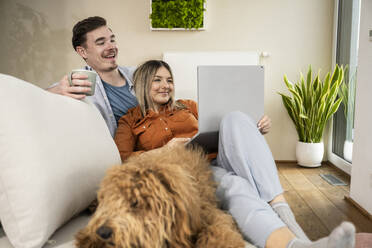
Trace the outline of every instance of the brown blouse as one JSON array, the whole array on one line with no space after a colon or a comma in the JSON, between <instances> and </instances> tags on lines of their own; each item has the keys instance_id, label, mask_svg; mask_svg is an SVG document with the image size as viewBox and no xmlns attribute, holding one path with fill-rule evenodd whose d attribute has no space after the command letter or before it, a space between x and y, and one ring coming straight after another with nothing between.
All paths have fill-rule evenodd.
<instances>
[{"instance_id":1,"label":"brown blouse","mask_svg":"<svg viewBox=\"0 0 372 248\"><path fill-rule=\"evenodd\" d=\"M150 150L161 147L173 138L191 138L198 132L198 122L197 103L191 100L178 100L187 107L184 109L172 111L165 107L157 113L151 110L147 113L146 117L142 117L141 111L139 106L131 109L119 121L115 136L115 142L119 150L122 161L123 161L133 154L138 154Z\"/></svg>"}]
</instances>

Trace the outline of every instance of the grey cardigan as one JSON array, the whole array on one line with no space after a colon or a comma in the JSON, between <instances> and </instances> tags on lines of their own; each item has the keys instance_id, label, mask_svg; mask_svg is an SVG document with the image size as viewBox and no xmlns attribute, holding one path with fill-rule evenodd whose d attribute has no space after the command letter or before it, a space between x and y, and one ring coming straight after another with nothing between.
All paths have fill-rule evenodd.
<instances>
[{"instance_id":1,"label":"grey cardigan","mask_svg":"<svg viewBox=\"0 0 372 248\"><path fill-rule=\"evenodd\" d=\"M92 96L88 96L87 99L93 103L98 109L105 121L112 137L114 137L117 128L117 124L110 104L108 99L100 77L97 77L96 82L95 94ZM133 74L136 67L120 67L119 65L118 70L126 80L129 85L129 89L131 93L135 96L133 84ZM83 69L94 71L94 69L87 65ZM57 86L58 82L50 86L51 87Z\"/></svg>"}]
</instances>

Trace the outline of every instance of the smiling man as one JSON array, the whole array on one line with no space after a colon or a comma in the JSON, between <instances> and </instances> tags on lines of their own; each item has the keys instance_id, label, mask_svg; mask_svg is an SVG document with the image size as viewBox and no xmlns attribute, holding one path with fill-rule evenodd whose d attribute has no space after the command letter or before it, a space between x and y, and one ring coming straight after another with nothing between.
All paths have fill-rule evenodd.
<instances>
[{"instance_id":1,"label":"smiling man","mask_svg":"<svg viewBox=\"0 0 372 248\"><path fill-rule=\"evenodd\" d=\"M96 88L94 96L88 96L97 107L101 113L105 120L112 136L114 136L118 121L122 115L126 114L127 110L137 105L137 101L134 95L132 75L135 68L127 67L119 67L117 63L118 49L114 35L111 29L108 27L105 19L101 17L90 17L78 22L73 28L72 44L75 50L85 61L87 66L83 69L95 71L98 75L96 82ZM72 86L70 86L67 74L62 79L47 90L54 93L63 95L78 99L82 99L86 97L83 93L90 91L91 83L87 80L87 76L79 74L73 74L72 79Z\"/></svg>"}]
</instances>

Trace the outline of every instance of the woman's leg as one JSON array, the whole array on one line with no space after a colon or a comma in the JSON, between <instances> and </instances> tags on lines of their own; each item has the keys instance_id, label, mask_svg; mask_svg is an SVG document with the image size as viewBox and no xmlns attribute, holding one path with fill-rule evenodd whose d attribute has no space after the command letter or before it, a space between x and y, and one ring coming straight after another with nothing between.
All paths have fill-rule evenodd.
<instances>
[{"instance_id":1,"label":"woman's leg","mask_svg":"<svg viewBox=\"0 0 372 248\"><path fill-rule=\"evenodd\" d=\"M349 223L343 223L331 232L329 236L314 242L297 238L291 231L281 220L271 207L257 195L257 191L251 187L247 180L223 169L212 165L213 174L218 186L216 194L221 201L222 208L229 211L236 221L245 239L251 242L258 247L275 248L353 248L355 241L355 227Z\"/></svg>"},{"instance_id":2,"label":"woman's leg","mask_svg":"<svg viewBox=\"0 0 372 248\"><path fill-rule=\"evenodd\" d=\"M270 203L274 210L294 234L298 237L304 240L308 240L306 235L296 221L294 216L290 208L284 199L283 192L279 179L276 166L270 150L263 136L259 131L255 122L249 116L237 111L227 114L220 123L219 146L217 161L218 166L222 167L248 180L251 187L255 190L262 200Z\"/></svg>"},{"instance_id":3,"label":"woman's leg","mask_svg":"<svg viewBox=\"0 0 372 248\"><path fill-rule=\"evenodd\" d=\"M293 233L287 228L281 228L276 230L268 237L265 248L353 248L355 244L355 227L350 223L344 222L333 230L329 236L320 239L314 242L306 241L296 238L295 238Z\"/></svg>"},{"instance_id":4,"label":"woman's leg","mask_svg":"<svg viewBox=\"0 0 372 248\"><path fill-rule=\"evenodd\" d=\"M289 242L286 248L353 248L355 245L355 226L348 222L344 222L334 229L329 236L320 239L314 242L303 241L296 238Z\"/></svg>"},{"instance_id":5,"label":"woman's leg","mask_svg":"<svg viewBox=\"0 0 372 248\"><path fill-rule=\"evenodd\" d=\"M273 209L278 215L281 219L295 235L297 237L303 240L310 241L309 239L300 226L297 222L293 213L291 209L286 201L282 195L279 196L281 196L283 200L274 202L274 203L271 202L270 204Z\"/></svg>"},{"instance_id":6,"label":"woman's leg","mask_svg":"<svg viewBox=\"0 0 372 248\"><path fill-rule=\"evenodd\" d=\"M224 168L228 171L231 171L240 176L246 179L257 192L260 198L268 202L272 201L275 197L283 193L277 172L276 164L273 159L272 154L263 136L259 131L254 121L242 112L235 111L228 114L224 117L220 124L219 137L219 147L217 159L217 165Z\"/></svg>"},{"instance_id":7,"label":"woman's leg","mask_svg":"<svg viewBox=\"0 0 372 248\"><path fill-rule=\"evenodd\" d=\"M245 239L249 241L253 244L259 247L265 247L266 241L270 235L272 233L277 229L285 227L285 225L267 202L260 198L255 188L252 187L247 180L232 173L227 171L221 167L211 166L213 171L215 182L216 180L218 186L216 194L221 203L221 208L228 211L236 221Z\"/></svg>"}]
</instances>

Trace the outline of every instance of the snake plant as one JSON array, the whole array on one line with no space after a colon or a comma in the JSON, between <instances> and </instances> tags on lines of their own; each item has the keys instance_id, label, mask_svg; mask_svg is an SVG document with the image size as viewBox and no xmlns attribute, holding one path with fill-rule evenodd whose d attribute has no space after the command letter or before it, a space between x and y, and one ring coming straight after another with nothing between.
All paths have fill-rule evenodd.
<instances>
[{"instance_id":1,"label":"snake plant","mask_svg":"<svg viewBox=\"0 0 372 248\"><path fill-rule=\"evenodd\" d=\"M286 75L284 75L284 81L288 90L292 94L288 95L280 93L284 105L288 113L294 124L299 137L299 141L307 143L317 143L321 142L324 130L328 120L336 112L340 105L342 98L337 98L339 88L343 80L344 72L343 67L336 65L332 75L329 71L322 82L318 73L313 80L312 70L310 65L308 70L306 80L301 72L300 80L296 83L291 83L288 79Z\"/></svg>"}]
</instances>

